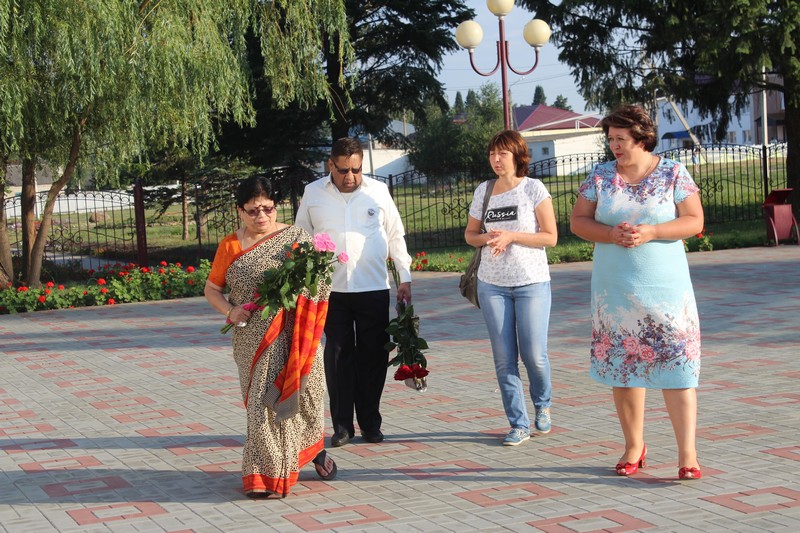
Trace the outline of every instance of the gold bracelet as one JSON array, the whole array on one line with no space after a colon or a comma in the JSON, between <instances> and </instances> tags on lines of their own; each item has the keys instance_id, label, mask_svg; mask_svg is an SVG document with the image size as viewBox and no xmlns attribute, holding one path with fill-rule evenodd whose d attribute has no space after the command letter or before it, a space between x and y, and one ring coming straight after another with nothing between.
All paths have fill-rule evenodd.
<instances>
[{"instance_id":1,"label":"gold bracelet","mask_svg":"<svg viewBox=\"0 0 800 533\"><path fill-rule=\"evenodd\" d=\"M226 318L229 319L230 319L230 315L233 310L235 307L236 306L231 306L226 314Z\"/></svg>"}]
</instances>

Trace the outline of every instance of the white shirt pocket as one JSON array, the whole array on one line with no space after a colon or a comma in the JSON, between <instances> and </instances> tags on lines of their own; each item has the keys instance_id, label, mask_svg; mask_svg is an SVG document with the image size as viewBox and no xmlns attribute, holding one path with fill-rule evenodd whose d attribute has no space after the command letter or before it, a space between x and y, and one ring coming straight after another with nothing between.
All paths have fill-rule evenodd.
<instances>
[{"instance_id":1,"label":"white shirt pocket","mask_svg":"<svg viewBox=\"0 0 800 533\"><path fill-rule=\"evenodd\" d=\"M379 230L383 225L384 219L385 217L382 209L376 205L367 205L359 208L356 217L358 223L365 231L365 235Z\"/></svg>"}]
</instances>

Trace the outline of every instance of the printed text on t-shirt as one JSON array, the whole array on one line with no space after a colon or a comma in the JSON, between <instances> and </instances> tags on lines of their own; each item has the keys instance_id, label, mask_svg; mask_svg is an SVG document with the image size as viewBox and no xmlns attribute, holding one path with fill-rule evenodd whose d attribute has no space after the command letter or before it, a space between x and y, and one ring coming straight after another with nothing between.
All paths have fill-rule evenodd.
<instances>
[{"instance_id":1,"label":"printed text on t-shirt","mask_svg":"<svg viewBox=\"0 0 800 533\"><path fill-rule=\"evenodd\" d=\"M487 210L485 222L487 223L494 222L501 222L517 220L518 216L518 210L517 206L507 206Z\"/></svg>"}]
</instances>

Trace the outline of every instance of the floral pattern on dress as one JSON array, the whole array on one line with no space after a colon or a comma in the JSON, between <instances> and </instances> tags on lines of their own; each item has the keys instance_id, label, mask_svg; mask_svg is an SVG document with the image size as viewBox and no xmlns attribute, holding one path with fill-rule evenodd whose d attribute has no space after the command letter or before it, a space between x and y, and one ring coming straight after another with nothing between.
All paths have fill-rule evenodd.
<instances>
[{"instance_id":1,"label":"floral pattern on dress","mask_svg":"<svg viewBox=\"0 0 800 533\"><path fill-rule=\"evenodd\" d=\"M625 321L610 317L601 303L598 307L598 312L593 321L591 360L592 370L599 376L627 386L633 381L655 382L665 373L676 370L698 377L700 369L700 328L693 313L694 303L691 299L681 311L679 316L667 312L660 316L642 310L643 316L636 320L636 326L627 327L621 323Z\"/></svg>"},{"instance_id":2,"label":"floral pattern on dress","mask_svg":"<svg viewBox=\"0 0 800 533\"><path fill-rule=\"evenodd\" d=\"M625 248L609 243L595 243L592 277L592 335L590 376L601 383L617 387L640 387L670 389L696 387L699 381L700 363L700 337L699 320L685 252L681 240L655 240L635 248ZM630 224L661 224L677 218L677 205L699 190L685 167L677 161L661 158L654 171L635 186L625 182L618 173L615 160L595 166L579 189L579 195L596 204L594 220L613 227L624 221Z\"/></svg>"}]
</instances>

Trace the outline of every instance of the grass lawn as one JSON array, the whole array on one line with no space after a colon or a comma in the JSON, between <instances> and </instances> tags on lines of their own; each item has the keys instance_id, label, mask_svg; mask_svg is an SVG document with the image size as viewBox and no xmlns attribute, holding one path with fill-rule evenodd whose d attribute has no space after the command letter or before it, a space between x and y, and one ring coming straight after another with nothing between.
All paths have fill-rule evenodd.
<instances>
[{"instance_id":1,"label":"grass lawn","mask_svg":"<svg viewBox=\"0 0 800 533\"><path fill-rule=\"evenodd\" d=\"M732 222L706 228L707 239L713 250L764 246L766 234L763 221L757 222ZM465 270L474 250L466 244L462 247L434 250L409 250L414 260L412 269L418 270L458 272ZM552 264L591 260L593 247L591 243L574 236L561 237L555 247L547 249L548 261ZM699 251L703 246L703 240L695 237L686 240L686 246L690 252Z\"/></svg>"}]
</instances>

